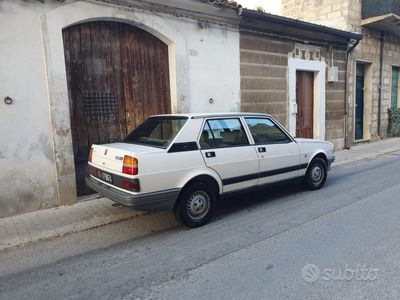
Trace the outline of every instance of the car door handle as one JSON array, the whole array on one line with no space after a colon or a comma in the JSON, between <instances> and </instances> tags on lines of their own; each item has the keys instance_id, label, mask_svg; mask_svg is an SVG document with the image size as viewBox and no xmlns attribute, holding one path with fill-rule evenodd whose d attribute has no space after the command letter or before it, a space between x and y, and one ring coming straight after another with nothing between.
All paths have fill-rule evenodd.
<instances>
[{"instance_id":1,"label":"car door handle","mask_svg":"<svg viewBox=\"0 0 400 300\"><path fill-rule=\"evenodd\" d=\"M266 148L264 147L258 147L258 151L259 153L263 153L266 152Z\"/></svg>"},{"instance_id":2,"label":"car door handle","mask_svg":"<svg viewBox=\"0 0 400 300\"><path fill-rule=\"evenodd\" d=\"M207 158L211 158L216 156L215 152L206 152L205 154Z\"/></svg>"}]
</instances>

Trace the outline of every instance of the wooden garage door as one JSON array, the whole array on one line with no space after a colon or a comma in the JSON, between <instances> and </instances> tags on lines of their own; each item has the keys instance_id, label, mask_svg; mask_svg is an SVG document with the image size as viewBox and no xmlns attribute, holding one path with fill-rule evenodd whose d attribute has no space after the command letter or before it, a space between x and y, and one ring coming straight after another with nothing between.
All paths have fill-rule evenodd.
<instances>
[{"instance_id":1,"label":"wooden garage door","mask_svg":"<svg viewBox=\"0 0 400 300\"><path fill-rule=\"evenodd\" d=\"M170 96L167 46L157 38L145 31L129 25L115 22L103 21L98 21L71 26L63 31L64 46L70 105L71 124L78 196L86 195L92 192L83 182L86 175L88 154L91 144L100 144L119 141L148 116L154 114L170 113Z\"/></svg>"}]
</instances>

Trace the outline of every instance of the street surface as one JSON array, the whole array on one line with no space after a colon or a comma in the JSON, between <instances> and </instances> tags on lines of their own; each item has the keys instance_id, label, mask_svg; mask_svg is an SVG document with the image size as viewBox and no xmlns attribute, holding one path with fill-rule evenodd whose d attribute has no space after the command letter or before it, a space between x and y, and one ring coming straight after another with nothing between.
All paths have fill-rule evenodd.
<instances>
[{"instance_id":1,"label":"street surface","mask_svg":"<svg viewBox=\"0 0 400 300\"><path fill-rule=\"evenodd\" d=\"M284 299L400 299L400 151L384 155L376 159L336 167L331 170L324 188L313 192L307 191L296 185L280 187L260 192L240 195L223 200L218 206L216 215L211 223L203 227L190 230L178 224L169 212L156 213L116 223L56 239L0 253L0 299Z\"/></svg>"}]
</instances>

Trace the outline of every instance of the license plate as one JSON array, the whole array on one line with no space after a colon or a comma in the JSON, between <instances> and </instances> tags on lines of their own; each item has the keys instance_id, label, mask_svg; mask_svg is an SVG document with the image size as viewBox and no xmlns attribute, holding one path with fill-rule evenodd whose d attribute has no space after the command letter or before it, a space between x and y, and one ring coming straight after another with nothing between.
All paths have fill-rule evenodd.
<instances>
[{"instance_id":1,"label":"license plate","mask_svg":"<svg viewBox=\"0 0 400 300\"><path fill-rule=\"evenodd\" d=\"M112 175L99 170L97 170L97 177L109 183L112 183Z\"/></svg>"},{"instance_id":2,"label":"license plate","mask_svg":"<svg viewBox=\"0 0 400 300\"><path fill-rule=\"evenodd\" d=\"M102 176L103 180L107 182L112 183L112 175L102 172Z\"/></svg>"}]
</instances>

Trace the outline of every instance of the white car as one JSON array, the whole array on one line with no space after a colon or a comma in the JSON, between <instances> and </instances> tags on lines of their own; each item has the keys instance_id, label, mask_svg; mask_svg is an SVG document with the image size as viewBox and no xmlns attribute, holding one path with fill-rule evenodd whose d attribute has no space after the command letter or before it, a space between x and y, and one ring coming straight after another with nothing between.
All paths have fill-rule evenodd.
<instances>
[{"instance_id":1,"label":"white car","mask_svg":"<svg viewBox=\"0 0 400 300\"><path fill-rule=\"evenodd\" d=\"M152 116L134 130L120 143L100 145L92 145L89 156L89 176L85 179L88 186L114 201L138 210L157 210L172 209L179 220L189 227L196 227L207 223L213 214L216 201L221 197L231 193L294 180L302 181L305 186L312 190L321 188L325 183L330 165L334 160L333 143L309 139L294 138L271 115L255 113L225 113L223 114L181 114Z\"/></svg>"}]
</instances>

